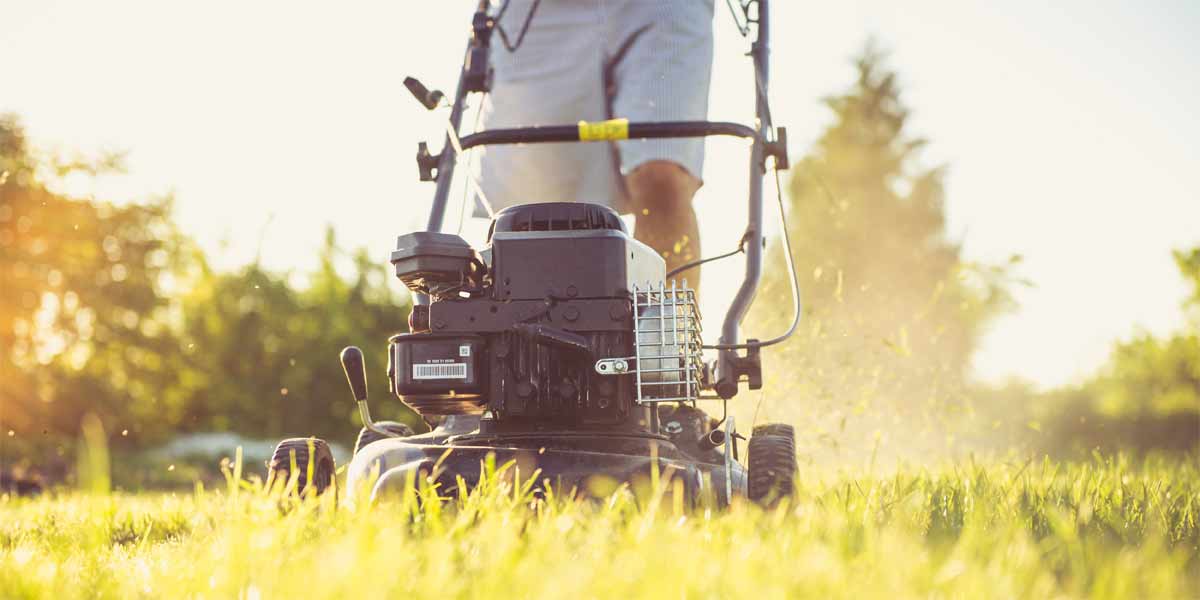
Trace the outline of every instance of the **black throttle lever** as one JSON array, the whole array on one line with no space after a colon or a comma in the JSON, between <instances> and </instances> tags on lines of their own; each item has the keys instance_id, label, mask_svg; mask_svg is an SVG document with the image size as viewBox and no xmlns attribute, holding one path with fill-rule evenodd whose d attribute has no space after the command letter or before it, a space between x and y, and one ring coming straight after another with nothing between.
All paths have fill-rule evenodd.
<instances>
[{"instance_id":1,"label":"black throttle lever","mask_svg":"<svg viewBox=\"0 0 1200 600\"><path fill-rule=\"evenodd\" d=\"M403 83L413 96L419 102L429 110L433 110L438 107L441 102L444 98L444 94L439 90L430 90L422 83L414 77L406 77Z\"/></svg>"},{"instance_id":2,"label":"black throttle lever","mask_svg":"<svg viewBox=\"0 0 1200 600\"><path fill-rule=\"evenodd\" d=\"M511 329L538 344L576 353L583 357L592 361L593 357L587 338L580 335L556 328L538 324L523 324L515 324Z\"/></svg>"}]
</instances>

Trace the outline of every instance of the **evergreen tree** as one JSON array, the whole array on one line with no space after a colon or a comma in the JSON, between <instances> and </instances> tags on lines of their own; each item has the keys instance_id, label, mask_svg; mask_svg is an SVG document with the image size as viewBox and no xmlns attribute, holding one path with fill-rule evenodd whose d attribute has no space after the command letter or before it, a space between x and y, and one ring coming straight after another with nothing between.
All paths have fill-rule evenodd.
<instances>
[{"instance_id":1,"label":"evergreen tree","mask_svg":"<svg viewBox=\"0 0 1200 600\"><path fill-rule=\"evenodd\" d=\"M850 417L873 421L880 427L899 416L928 418L962 402L961 386L973 351L988 321L1011 301L1005 289L1008 269L970 264L962 259L959 245L946 234L944 167L923 168L917 158L926 141L907 132L909 112L901 100L896 74L884 68L882 55L869 46L855 62L857 78L849 90L824 101L836 118L808 154L794 166L789 192L789 229L805 307L804 323L797 335L779 351L768 353L768 380L782 392L767 408L777 418L797 417L796 410L813 412L806 419L838 422L824 432L831 437L855 425ZM778 309L789 295L786 272L768 268L761 296L772 309L755 313L749 327L764 337L787 325L789 315ZM767 257L771 264L782 264L778 245Z\"/></svg>"}]
</instances>

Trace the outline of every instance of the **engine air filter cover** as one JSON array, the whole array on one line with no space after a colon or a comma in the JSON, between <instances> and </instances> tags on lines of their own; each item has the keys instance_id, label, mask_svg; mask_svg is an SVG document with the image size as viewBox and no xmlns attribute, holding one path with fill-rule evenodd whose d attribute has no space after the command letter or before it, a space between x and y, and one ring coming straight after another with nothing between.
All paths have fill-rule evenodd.
<instances>
[{"instance_id":1,"label":"engine air filter cover","mask_svg":"<svg viewBox=\"0 0 1200 600\"><path fill-rule=\"evenodd\" d=\"M396 276L411 290L422 294L438 295L455 291L467 284L475 264L479 264L475 252L467 242L457 235L435 232L415 232L398 237L396 250L392 252L390 262L394 265Z\"/></svg>"}]
</instances>

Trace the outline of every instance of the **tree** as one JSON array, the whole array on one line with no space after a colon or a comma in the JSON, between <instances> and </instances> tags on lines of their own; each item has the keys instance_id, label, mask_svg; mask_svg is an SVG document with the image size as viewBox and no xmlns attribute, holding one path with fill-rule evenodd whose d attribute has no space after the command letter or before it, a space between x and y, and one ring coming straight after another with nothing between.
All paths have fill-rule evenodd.
<instances>
[{"instance_id":1,"label":"tree","mask_svg":"<svg viewBox=\"0 0 1200 600\"><path fill-rule=\"evenodd\" d=\"M1200 329L1200 246L1187 251L1177 251L1173 253L1174 258L1183 278L1192 288L1190 296L1185 301L1183 307L1192 327Z\"/></svg>"},{"instance_id":2,"label":"tree","mask_svg":"<svg viewBox=\"0 0 1200 600\"><path fill-rule=\"evenodd\" d=\"M119 167L112 161L55 165L34 158L21 126L14 116L0 117L0 381L0 434L9 449L18 447L43 453L64 455L64 443L77 433L81 416L89 411L102 416L109 430L120 431L151 417L159 393L175 381L172 356L179 343L167 323L169 277L189 248L170 219L170 198L123 206L66 197L49 189L45 179L79 170L95 173Z\"/></svg>"},{"instance_id":3,"label":"tree","mask_svg":"<svg viewBox=\"0 0 1200 600\"><path fill-rule=\"evenodd\" d=\"M806 157L796 163L789 189L789 231L805 304L804 327L782 350L768 354L770 383L783 391L768 409L778 418L797 417L786 412L788 405L812 412L804 418L827 421L840 419L838 433L854 427L846 415L875 422L866 428L880 427L900 415L909 420L917 413L939 415L962 399L961 388L974 349L989 320L1012 301L1006 290L1008 268L973 264L962 259L959 245L948 237L945 218L944 167L922 168L917 158L926 141L907 133L909 111L902 103L895 73L885 69L883 56L870 45L855 62L857 78L848 91L824 100L835 119ZM755 314L751 327L765 336L786 326L788 317L778 310L789 294L786 272L767 271L761 297L770 301L771 310ZM778 245L767 259L781 265Z\"/></svg>"},{"instance_id":4,"label":"tree","mask_svg":"<svg viewBox=\"0 0 1200 600\"><path fill-rule=\"evenodd\" d=\"M350 440L357 429L356 411L337 357L344 345L365 345L368 371L374 381L372 398L376 414L417 424L417 417L385 390L386 337L406 330L408 308L390 288L387 270L374 262L361 250L350 256L355 275L344 279L336 269L337 260L346 256L337 246L333 231L328 229L316 271L303 289L289 284L287 275L272 273L254 263L235 273L215 273L205 266L181 301L184 337L189 350L188 366L206 385L188 387L180 396L180 427L189 430L231 430L257 437L319 436L337 440Z\"/></svg>"},{"instance_id":5,"label":"tree","mask_svg":"<svg viewBox=\"0 0 1200 600\"><path fill-rule=\"evenodd\" d=\"M385 390L386 337L406 329L408 306L394 291L386 267L371 261L363 251L345 253L329 231L315 272L298 286L291 274L270 272L256 263L231 273L216 272L173 221L169 197L119 206L89 199L70 198L54 192L47 182L76 169L96 174L120 165L110 160L61 164L35 158L15 117L0 118L0 473L31 467L54 478L64 476L83 417L97 414L117 450L134 450L158 444L179 433L191 431L234 431L254 438L317 435L350 442L357 428L354 408L336 354L350 343L366 345L377 415L417 423L416 416Z\"/></svg>"},{"instance_id":6,"label":"tree","mask_svg":"<svg viewBox=\"0 0 1200 600\"><path fill-rule=\"evenodd\" d=\"M1078 386L1070 386L1050 394L1044 403L1049 432L1042 444L1048 450L1086 452L1096 449L1160 449L1191 450L1200 446L1200 320L1195 317L1200 305L1200 247L1187 251L1176 251L1174 257L1181 274L1192 288L1190 297L1182 304L1191 317L1182 330L1162 339L1144 332L1116 344L1107 362L1094 377Z\"/></svg>"}]
</instances>

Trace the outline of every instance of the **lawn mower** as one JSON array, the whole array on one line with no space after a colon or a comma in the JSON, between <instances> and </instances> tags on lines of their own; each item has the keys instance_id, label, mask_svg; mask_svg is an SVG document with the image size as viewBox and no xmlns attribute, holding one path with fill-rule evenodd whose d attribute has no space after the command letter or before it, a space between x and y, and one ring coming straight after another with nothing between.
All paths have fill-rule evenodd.
<instances>
[{"instance_id":1,"label":"lawn mower","mask_svg":"<svg viewBox=\"0 0 1200 600\"><path fill-rule=\"evenodd\" d=\"M421 180L437 182L427 230L401 235L391 259L396 275L414 295L409 331L388 339L388 389L429 423L432 430L418 434L399 422L373 422L368 408L363 356L357 346L344 349L340 357L363 423L346 476L351 496L368 489L372 499L424 480L449 495L478 484L485 464L515 463L522 476L559 493L589 495L600 481L632 484L660 477L694 504L707 500L723 506L737 496L768 503L791 494L797 470L793 427L782 423L756 426L746 445L727 409L719 421L697 407L701 401L728 402L745 382L751 390L762 387L759 349L786 339L800 320L799 296L789 250L794 314L790 330L775 339L739 341L741 324L759 284L763 246L762 181L770 159L775 172L787 168L786 129L773 126L767 100L769 0L730 1L734 20L745 38L754 30L750 53L755 73L756 128L726 121L632 122L621 119L571 125L485 130L458 136L466 96L489 90L488 52L495 21L485 0L477 8L441 154L420 143L417 158ZM484 248L474 248L458 235L441 232L457 156L472 148L495 144L521 144L732 135L749 141L748 225L737 253L745 253L745 276L725 316L719 344L704 345L696 295L678 275L716 257L699 260L668 273L662 256L631 237L618 213L599 204L551 202L513 206L494 214ZM277 480L291 476L300 487L323 491L334 482L335 465L327 443L313 437L281 441L268 465ZM445 103L446 96L409 77L405 85L430 111ZM715 351L715 362L706 362L703 350Z\"/></svg>"}]
</instances>

